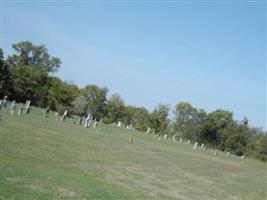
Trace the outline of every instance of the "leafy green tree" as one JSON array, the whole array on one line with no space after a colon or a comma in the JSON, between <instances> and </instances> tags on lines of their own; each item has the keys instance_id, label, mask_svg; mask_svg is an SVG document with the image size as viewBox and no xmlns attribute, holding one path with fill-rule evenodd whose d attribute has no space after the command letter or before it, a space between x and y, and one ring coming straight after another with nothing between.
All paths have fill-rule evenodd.
<instances>
[{"instance_id":1,"label":"leafy green tree","mask_svg":"<svg viewBox=\"0 0 267 200\"><path fill-rule=\"evenodd\" d=\"M13 56L9 56L7 60L8 63L11 67L16 66L31 67L35 66L39 68L43 71L47 73L47 74L51 72L56 72L60 66L61 62L60 59L49 55L47 48L43 45L34 45L29 41L23 41L16 44L11 45L15 51L15 53Z\"/></svg>"},{"instance_id":2,"label":"leafy green tree","mask_svg":"<svg viewBox=\"0 0 267 200\"><path fill-rule=\"evenodd\" d=\"M170 110L170 106L169 105L159 104L150 115L150 124L151 128L152 128L157 132L155 133L164 134L168 133L168 124L169 126L168 114Z\"/></svg>"},{"instance_id":3,"label":"leafy green tree","mask_svg":"<svg viewBox=\"0 0 267 200\"><path fill-rule=\"evenodd\" d=\"M142 107L140 108L136 108L134 114L133 119L133 123L134 127L138 130L143 131L148 130L146 129L150 126L149 122L150 124L150 116L149 112L146 108Z\"/></svg>"},{"instance_id":4,"label":"leafy green tree","mask_svg":"<svg viewBox=\"0 0 267 200\"><path fill-rule=\"evenodd\" d=\"M81 94L84 95L87 101L87 111L91 113L91 114L95 119L99 120L105 116L106 110L107 99L106 94L107 96L108 89L105 87L102 88L95 85L87 85L86 87L81 90Z\"/></svg>"},{"instance_id":5,"label":"leafy green tree","mask_svg":"<svg viewBox=\"0 0 267 200\"><path fill-rule=\"evenodd\" d=\"M126 107L125 105L124 114L124 123L129 125L130 124L134 124L134 116L137 109L135 106L127 105Z\"/></svg>"},{"instance_id":6,"label":"leafy green tree","mask_svg":"<svg viewBox=\"0 0 267 200\"><path fill-rule=\"evenodd\" d=\"M72 103L75 114L80 115L84 115L86 114L87 102L85 97L83 96L80 96L76 97Z\"/></svg>"},{"instance_id":7,"label":"leafy green tree","mask_svg":"<svg viewBox=\"0 0 267 200\"><path fill-rule=\"evenodd\" d=\"M49 55L47 50L44 45L37 46L28 41L23 41L12 46L15 51L14 55L8 57L7 62L10 67L11 71L12 87L12 98L18 101L22 102L28 99L30 99L33 105L42 106L46 100L47 96L48 84L49 78L49 74L56 71L60 66L61 63L59 59Z\"/></svg>"},{"instance_id":8,"label":"leafy green tree","mask_svg":"<svg viewBox=\"0 0 267 200\"><path fill-rule=\"evenodd\" d=\"M234 123L233 116L232 112L227 111L220 109L218 109L208 114L206 119L204 123L201 125L200 130L200 140L210 145L221 149L223 146L224 140L222 132L225 128L233 124Z\"/></svg>"},{"instance_id":9,"label":"leafy green tree","mask_svg":"<svg viewBox=\"0 0 267 200\"><path fill-rule=\"evenodd\" d=\"M107 113L105 121L108 123L111 123L119 121L124 121L125 115L125 106L124 102L121 98L119 94L113 94L108 101L107 106Z\"/></svg>"},{"instance_id":10,"label":"leafy green tree","mask_svg":"<svg viewBox=\"0 0 267 200\"><path fill-rule=\"evenodd\" d=\"M254 157L261 160L266 162L267 160L267 134L265 133L266 134L261 134L257 135L256 140L255 146L255 150Z\"/></svg>"},{"instance_id":11,"label":"leafy green tree","mask_svg":"<svg viewBox=\"0 0 267 200\"><path fill-rule=\"evenodd\" d=\"M223 150L229 151L235 154L240 156L244 154L249 154L248 149L247 150L249 139L249 135L248 131L249 131L248 127L247 127L242 124L233 123L229 125L221 131L223 140L223 144L221 147L222 151Z\"/></svg>"},{"instance_id":12,"label":"leafy green tree","mask_svg":"<svg viewBox=\"0 0 267 200\"><path fill-rule=\"evenodd\" d=\"M4 57L4 55L2 50L0 47L0 98L3 98L3 96L8 95L10 95L12 91L11 73L9 65L5 62Z\"/></svg>"},{"instance_id":13,"label":"leafy green tree","mask_svg":"<svg viewBox=\"0 0 267 200\"><path fill-rule=\"evenodd\" d=\"M174 121L173 125L174 131L184 138L189 139L194 141L198 140L198 133L199 125L203 123L205 121L207 113L203 110L197 110L199 109L193 107L190 103L184 102L180 102L180 103L176 105L174 112Z\"/></svg>"},{"instance_id":14,"label":"leafy green tree","mask_svg":"<svg viewBox=\"0 0 267 200\"><path fill-rule=\"evenodd\" d=\"M18 101L23 102L29 99L31 100L32 104L37 105L39 105L39 103L46 94L47 75L46 73L35 66L28 68L22 67L24 66L13 66L12 69L11 75L13 86L13 90L12 97Z\"/></svg>"},{"instance_id":15,"label":"leafy green tree","mask_svg":"<svg viewBox=\"0 0 267 200\"><path fill-rule=\"evenodd\" d=\"M47 94L46 99L47 97L47 103L50 107L51 109L59 111L60 109L64 110L64 107L69 110L73 106L72 103L77 96L77 92L78 88L76 87L74 87L66 82L61 81L59 78L55 77L49 77L48 82L48 86Z\"/></svg>"}]
</instances>

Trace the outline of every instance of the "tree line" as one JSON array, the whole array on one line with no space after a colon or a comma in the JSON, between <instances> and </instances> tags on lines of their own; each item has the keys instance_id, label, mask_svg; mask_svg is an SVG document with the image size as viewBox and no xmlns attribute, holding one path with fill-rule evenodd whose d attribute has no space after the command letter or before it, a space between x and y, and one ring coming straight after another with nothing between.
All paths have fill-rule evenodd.
<instances>
[{"instance_id":1,"label":"tree line","mask_svg":"<svg viewBox=\"0 0 267 200\"><path fill-rule=\"evenodd\" d=\"M10 99L20 102L31 100L32 104L39 107L49 107L61 114L64 110L68 110L69 115L78 115L82 116L90 113L96 121L101 119L106 123L114 123L120 121L127 125L132 124L137 130L144 131L150 128L152 132L161 135L175 135L194 142L205 143L207 146L238 155L243 155L265 161L267 161L267 136L266 132L259 128L254 128L249 126L249 122L246 117L241 121L237 121L233 119L233 113L227 110L219 109L208 113L204 110L193 107L189 102L181 102L176 105L173 111L168 104L160 104L151 112L143 107L138 107L131 105L126 105L118 93L112 94L110 98L107 98L108 88L98 86L93 84L89 84L80 89L77 85L66 82L52 75L61 67L61 62L59 58L54 57L49 54L47 48L43 45L35 45L28 41L23 41L12 45L15 53L4 59L3 49L0 49L0 97L8 95ZM169 119L169 112L173 112L174 118Z\"/></svg>"}]
</instances>

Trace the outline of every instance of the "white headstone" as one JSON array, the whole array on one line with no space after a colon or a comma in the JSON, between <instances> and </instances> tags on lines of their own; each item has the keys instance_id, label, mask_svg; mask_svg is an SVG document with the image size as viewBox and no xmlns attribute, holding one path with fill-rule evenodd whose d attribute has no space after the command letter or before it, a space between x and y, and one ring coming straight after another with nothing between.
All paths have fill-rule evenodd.
<instances>
[{"instance_id":1,"label":"white headstone","mask_svg":"<svg viewBox=\"0 0 267 200\"><path fill-rule=\"evenodd\" d=\"M95 128L96 128L98 124L97 121L96 121L93 126Z\"/></svg>"},{"instance_id":2,"label":"white headstone","mask_svg":"<svg viewBox=\"0 0 267 200\"><path fill-rule=\"evenodd\" d=\"M150 128L148 128L146 132L148 135L150 132Z\"/></svg>"},{"instance_id":3,"label":"white headstone","mask_svg":"<svg viewBox=\"0 0 267 200\"><path fill-rule=\"evenodd\" d=\"M198 143L197 141L194 145L193 149L196 150L198 145Z\"/></svg>"},{"instance_id":4,"label":"white headstone","mask_svg":"<svg viewBox=\"0 0 267 200\"><path fill-rule=\"evenodd\" d=\"M26 109L25 107L25 113L29 113L30 111L30 105L31 101L29 100L27 101L26 101L25 105Z\"/></svg>"},{"instance_id":5,"label":"white headstone","mask_svg":"<svg viewBox=\"0 0 267 200\"><path fill-rule=\"evenodd\" d=\"M67 116L68 111L66 109L62 116L61 121L65 121L65 120Z\"/></svg>"}]
</instances>

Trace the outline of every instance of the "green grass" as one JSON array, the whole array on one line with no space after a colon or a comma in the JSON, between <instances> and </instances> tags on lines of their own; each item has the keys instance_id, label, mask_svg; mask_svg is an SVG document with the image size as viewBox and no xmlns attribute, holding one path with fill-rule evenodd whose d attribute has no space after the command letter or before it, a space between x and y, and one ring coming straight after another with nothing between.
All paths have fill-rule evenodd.
<instances>
[{"instance_id":1,"label":"green grass","mask_svg":"<svg viewBox=\"0 0 267 200\"><path fill-rule=\"evenodd\" d=\"M49 119L42 116L40 109L35 108L31 114L22 116L12 115L3 112L0 124L0 199L84 199L176 199L187 200L191 199L200 200L230 199L235 200L262 200L267 199L266 194L267 183L266 178L266 164L255 160L247 159L243 160L235 156L226 157L221 151L217 157L209 150L200 150L194 151L191 145L182 144L168 140L158 141L157 137L136 131L131 131L109 125L100 124L102 131L97 131L92 128L86 129L67 121L63 123L52 114ZM134 138L134 144L129 143L130 136Z\"/></svg>"}]
</instances>

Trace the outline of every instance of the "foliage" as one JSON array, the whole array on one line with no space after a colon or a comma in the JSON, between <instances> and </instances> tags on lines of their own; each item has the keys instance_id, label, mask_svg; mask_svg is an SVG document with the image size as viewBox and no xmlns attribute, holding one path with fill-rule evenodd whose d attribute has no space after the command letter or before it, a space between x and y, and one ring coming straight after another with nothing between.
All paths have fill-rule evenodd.
<instances>
[{"instance_id":1,"label":"foliage","mask_svg":"<svg viewBox=\"0 0 267 200\"><path fill-rule=\"evenodd\" d=\"M47 74L51 72L56 72L60 66L61 62L60 59L49 55L47 48L43 45L38 45L40 46L34 45L28 41L25 41L14 44L12 46L16 53L12 56L9 56L7 60L8 63L11 67L16 66L32 67L35 66L41 69Z\"/></svg>"},{"instance_id":2,"label":"foliage","mask_svg":"<svg viewBox=\"0 0 267 200\"><path fill-rule=\"evenodd\" d=\"M155 133L163 134L167 134L167 128L169 123L168 116L170 108L170 106L169 105L159 104L154 110L151 114L150 119L150 124L151 128L152 128L157 132Z\"/></svg>"},{"instance_id":3,"label":"foliage","mask_svg":"<svg viewBox=\"0 0 267 200\"><path fill-rule=\"evenodd\" d=\"M146 108L142 107L138 108L136 108L133 116L133 121L134 127L138 130L143 131L147 130L147 129L150 125L150 116L149 112Z\"/></svg>"},{"instance_id":4,"label":"foliage","mask_svg":"<svg viewBox=\"0 0 267 200\"><path fill-rule=\"evenodd\" d=\"M6 95L10 95L12 91L12 87L11 76L10 66L5 62L4 57L3 51L0 47L0 97L2 97Z\"/></svg>"},{"instance_id":5,"label":"foliage","mask_svg":"<svg viewBox=\"0 0 267 200\"><path fill-rule=\"evenodd\" d=\"M176 105L174 112L174 122L173 126L174 128L174 132L178 132L181 137L195 141L199 138L198 134L200 125L206 120L207 115L205 111L194 107L189 103L187 102L180 102L180 103Z\"/></svg>"},{"instance_id":6,"label":"foliage","mask_svg":"<svg viewBox=\"0 0 267 200\"><path fill-rule=\"evenodd\" d=\"M107 111L105 119L105 122L110 123L121 121L124 121L125 115L125 106L124 102L121 98L119 94L113 94L108 101L107 106Z\"/></svg>"},{"instance_id":7,"label":"foliage","mask_svg":"<svg viewBox=\"0 0 267 200\"><path fill-rule=\"evenodd\" d=\"M75 114L80 115L84 115L86 114L87 102L85 97L83 96L80 96L76 97L72 103L74 111L75 111Z\"/></svg>"},{"instance_id":8,"label":"foliage","mask_svg":"<svg viewBox=\"0 0 267 200\"><path fill-rule=\"evenodd\" d=\"M232 116L233 118L233 114L231 112L220 109L217 110L212 112L208 114L206 120L201 124L200 131L200 139L201 141L209 144L214 147L221 149L222 149L223 141L223 137L222 132L227 126L231 126L234 122Z\"/></svg>"},{"instance_id":9,"label":"foliage","mask_svg":"<svg viewBox=\"0 0 267 200\"><path fill-rule=\"evenodd\" d=\"M86 87L81 90L81 94L86 98L87 102L87 110L93 117L95 119L99 120L105 116L107 102L107 98L106 96L108 91L109 90L105 87L102 88L95 85L87 85Z\"/></svg>"}]
</instances>

